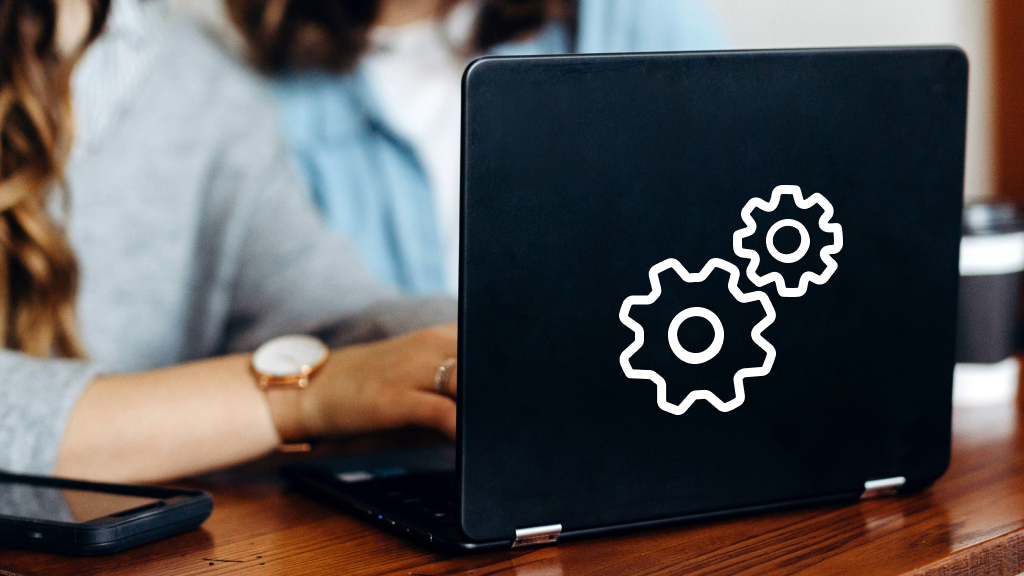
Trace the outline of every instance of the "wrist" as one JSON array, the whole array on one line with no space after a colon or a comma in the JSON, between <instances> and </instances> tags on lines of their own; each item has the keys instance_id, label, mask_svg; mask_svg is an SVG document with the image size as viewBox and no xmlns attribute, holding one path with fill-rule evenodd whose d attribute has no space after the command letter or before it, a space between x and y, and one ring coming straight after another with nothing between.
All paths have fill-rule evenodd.
<instances>
[{"instance_id":1,"label":"wrist","mask_svg":"<svg viewBox=\"0 0 1024 576\"><path fill-rule=\"evenodd\" d=\"M309 423L314 421L316 402L309 402L310 383L325 365L329 356L329 351L321 341L313 337L301 335L276 337L258 348L252 355L250 367L259 389L263 391L275 430L283 443L282 450L308 449L308 444L301 447L293 443L306 441L317 435L319 427L310 428Z\"/></svg>"}]
</instances>

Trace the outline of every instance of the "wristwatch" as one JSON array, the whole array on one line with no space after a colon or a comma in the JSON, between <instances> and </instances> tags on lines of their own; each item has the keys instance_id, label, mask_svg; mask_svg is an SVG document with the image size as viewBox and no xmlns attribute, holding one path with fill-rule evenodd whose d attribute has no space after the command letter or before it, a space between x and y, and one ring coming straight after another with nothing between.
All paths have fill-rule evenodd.
<instances>
[{"instance_id":1,"label":"wristwatch","mask_svg":"<svg viewBox=\"0 0 1024 576\"><path fill-rule=\"evenodd\" d=\"M301 399L303 389L309 386L310 380L323 368L329 357L329 349L320 339L306 335L288 335L271 339L256 349L252 356L250 367L260 389L265 392L275 426L284 443L279 449L283 451L309 451L310 445L304 441L310 436L303 424Z\"/></svg>"}]
</instances>

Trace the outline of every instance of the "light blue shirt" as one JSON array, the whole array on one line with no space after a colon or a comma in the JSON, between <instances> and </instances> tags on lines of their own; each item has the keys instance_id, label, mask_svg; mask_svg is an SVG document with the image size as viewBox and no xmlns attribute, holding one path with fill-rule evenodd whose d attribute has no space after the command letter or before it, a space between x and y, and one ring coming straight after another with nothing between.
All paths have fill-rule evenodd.
<instances>
[{"instance_id":1,"label":"light blue shirt","mask_svg":"<svg viewBox=\"0 0 1024 576\"><path fill-rule=\"evenodd\" d=\"M284 131L316 202L330 226L349 235L355 247L376 276L413 294L439 293L445 285L443 248L435 216L435 197L424 168L411 145L392 129L376 103L364 72L359 67L345 75L312 74L287 75L274 82ZM700 0L580 0L576 53L634 52L723 49L729 44L717 18ZM552 54L573 51L568 35L562 26L551 24L527 40L493 47L489 54L500 55Z\"/></svg>"}]
</instances>

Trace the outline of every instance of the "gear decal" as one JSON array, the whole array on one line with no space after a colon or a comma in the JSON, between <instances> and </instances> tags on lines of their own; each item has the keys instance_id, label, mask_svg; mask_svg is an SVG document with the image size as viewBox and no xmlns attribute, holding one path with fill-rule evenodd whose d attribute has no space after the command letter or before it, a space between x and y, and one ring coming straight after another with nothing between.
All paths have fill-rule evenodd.
<instances>
[{"instance_id":1,"label":"gear decal","mask_svg":"<svg viewBox=\"0 0 1024 576\"><path fill-rule=\"evenodd\" d=\"M804 200L800 186L782 185L774 188L770 201L766 202L760 198L751 198L741 211L741 218L747 226L735 232L733 238L733 250L738 257L750 260L745 273L751 282L760 288L773 281L781 297L799 297L805 294L809 283L821 285L827 282L839 266L832 256L843 248L842 226L830 221L834 211L832 206L821 193L816 193ZM760 276L757 271L761 261L761 255L755 250L743 247L743 241L755 232L757 225L751 215L755 207L767 213L774 212L779 206L783 195L791 195L796 206L804 211L817 204L824 210L818 221L818 226L823 232L832 234L833 243L820 248L819 255L825 266L825 270L817 274L809 270L802 272L796 286L788 287L781 273L774 271ZM810 236L803 222L792 219L777 220L769 229L766 240L766 248L772 258L784 264L796 263L806 255L810 246ZM774 244L774 238L777 231L785 227L795 228L800 235L800 245L794 252L787 254L781 253Z\"/></svg>"},{"instance_id":2,"label":"gear decal","mask_svg":"<svg viewBox=\"0 0 1024 576\"><path fill-rule=\"evenodd\" d=\"M669 258L655 265L649 271L651 290L650 294L629 296L624 301L619 312L619 320L634 332L634 341L620 356L620 366L629 379L648 379L657 385L657 400L659 408L671 414L682 415L698 400L705 400L721 412L728 412L740 406L745 400L744 380L749 377L764 376L770 372L776 356L775 348L762 336L762 332L775 321L775 310L766 294L759 291L744 293L738 287L739 269L732 263L716 258L709 260L701 271L696 273L689 272L675 259ZM659 275L669 269L673 269L685 283L704 282L716 267L729 273L728 290L739 303L759 302L764 309L765 317L755 325L749 336L765 353L765 360L761 366L740 368L733 376L734 398L725 402L709 390L695 390L689 393L680 404L673 404L668 401L667 382L657 371L637 369L631 365L631 357L645 344L645 329L629 316L632 306L653 304L661 295L662 287ZM720 351L724 337L724 329L717 315L704 307L690 307L677 314L671 322L668 333L669 344L677 358L688 364L699 364L709 361ZM706 350L696 353L685 349L679 342L677 333L681 323L688 318L701 317L711 323L715 333L713 341Z\"/></svg>"},{"instance_id":3,"label":"gear decal","mask_svg":"<svg viewBox=\"0 0 1024 576\"><path fill-rule=\"evenodd\" d=\"M620 355L619 364L627 378L649 380L657 385L657 404L661 410L674 415L684 414L697 400L705 400L722 413L732 411L744 403L746 396L744 382L746 378L767 376L775 363L776 350L763 336L763 331L777 320L775 310L767 293L760 291L742 292L738 285L740 274L738 266L723 259L711 258L697 274L687 271L677 259L668 258L649 269L650 294L626 296L619 311L619 320L634 333L634 340ZM662 295L661 272L671 269L687 284L704 282L716 268L728 273L728 292L741 304L759 302L766 313L750 332L751 341L765 353L765 359L761 366L741 367L733 374L734 399L723 400L709 390L692 390L678 405L668 401L668 383L657 371L634 368L631 359L645 344L645 328L629 316L633 307L653 304ZM733 250L736 256L747 260L746 276L758 289L774 282L778 296L791 298L805 295L809 284L823 285L830 280L839 267L833 256L843 249L843 233L841 225L831 221L834 211L832 204L820 193L814 193L805 199L799 186L783 185L774 187L769 202L757 197L748 200L739 213L745 226L733 233ZM687 365L698 365L713 360L722 349L726 330L717 313L703 306L691 305L675 314L668 326L667 340L674 357ZM809 254L815 241L821 243L821 233L831 236L832 242L823 246L816 252L824 264L824 270L816 274L817 266L803 267L795 286L787 286L785 279L778 270L759 274L758 269L762 262L761 254L756 250L744 247L744 240L756 233L758 225L752 214L756 208L771 216L779 207L783 196L790 196L795 207L802 213L815 205L822 209L813 238L807 227L813 220L793 218L780 218L768 226L764 240L765 248L773 261L786 265L796 264ZM714 331L712 342L703 351L695 352L687 349L680 343L678 334L680 325L689 318L701 318L708 322ZM780 251L775 242L776 234L786 228L793 228L799 235L799 245L790 252ZM766 257L765 270L770 261Z\"/></svg>"}]
</instances>

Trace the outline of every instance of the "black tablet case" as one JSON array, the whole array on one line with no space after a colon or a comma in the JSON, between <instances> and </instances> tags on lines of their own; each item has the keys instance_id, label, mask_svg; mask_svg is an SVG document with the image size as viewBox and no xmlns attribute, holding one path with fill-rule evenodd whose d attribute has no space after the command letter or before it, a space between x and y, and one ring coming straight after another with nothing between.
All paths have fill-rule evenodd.
<instances>
[{"instance_id":1,"label":"black tablet case","mask_svg":"<svg viewBox=\"0 0 1024 576\"><path fill-rule=\"evenodd\" d=\"M139 507L145 512L133 513L135 509L81 523L41 521L25 518L0 516L0 545L56 553L86 556L110 554L197 528L211 515L213 506L211 494L203 491L166 488L151 486L112 484L70 480L62 478L0 473L0 483L10 483L121 494L151 498L162 501L161 506Z\"/></svg>"}]
</instances>

